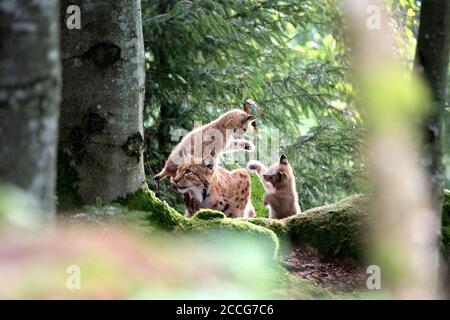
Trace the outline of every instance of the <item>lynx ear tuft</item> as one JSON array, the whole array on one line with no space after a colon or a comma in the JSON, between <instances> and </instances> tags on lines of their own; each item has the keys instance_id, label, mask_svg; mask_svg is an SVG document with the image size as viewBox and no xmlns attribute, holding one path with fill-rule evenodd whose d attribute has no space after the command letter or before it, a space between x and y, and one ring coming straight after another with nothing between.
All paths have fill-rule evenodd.
<instances>
[{"instance_id":1,"label":"lynx ear tuft","mask_svg":"<svg viewBox=\"0 0 450 320\"><path fill-rule=\"evenodd\" d=\"M284 164L284 165L288 164L288 159L286 155L282 155L280 159L280 164Z\"/></svg>"}]
</instances>

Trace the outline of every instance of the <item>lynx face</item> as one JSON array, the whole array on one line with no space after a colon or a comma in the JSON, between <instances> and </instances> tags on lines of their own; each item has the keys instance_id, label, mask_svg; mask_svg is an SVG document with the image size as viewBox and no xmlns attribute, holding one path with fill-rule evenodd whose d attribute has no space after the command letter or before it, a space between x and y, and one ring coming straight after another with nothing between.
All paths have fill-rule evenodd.
<instances>
[{"instance_id":1,"label":"lynx face","mask_svg":"<svg viewBox=\"0 0 450 320\"><path fill-rule=\"evenodd\" d=\"M255 122L256 120L255 116L247 114L246 112L239 110L234 110L234 111L230 113L229 118L230 116L228 128L233 129L233 138L236 139L240 139L244 138L245 133L248 131L249 124Z\"/></svg>"},{"instance_id":2,"label":"lynx face","mask_svg":"<svg viewBox=\"0 0 450 320\"><path fill-rule=\"evenodd\" d=\"M210 184L213 173L213 166L208 164L202 164L188 163L179 165L176 176L173 180L173 185L176 190L182 193L190 191L197 192L202 192L208 188Z\"/></svg>"},{"instance_id":3,"label":"lynx face","mask_svg":"<svg viewBox=\"0 0 450 320\"><path fill-rule=\"evenodd\" d=\"M198 209L203 208L211 209L221 211L228 217L232 218L241 217L253 217L255 214L250 198L250 176L247 170L243 169L238 169L231 171L219 166L203 162L200 164L192 163L179 165L176 177L173 180L173 188L189 197L189 200L193 200L196 204L191 208L186 204L186 216L191 217Z\"/></svg>"},{"instance_id":4,"label":"lynx face","mask_svg":"<svg viewBox=\"0 0 450 320\"><path fill-rule=\"evenodd\" d=\"M272 185L274 188L279 189L282 187L290 184L293 178L293 174L291 166L290 166L286 157L282 156L279 162L271 166L263 175L264 180Z\"/></svg>"}]
</instances>

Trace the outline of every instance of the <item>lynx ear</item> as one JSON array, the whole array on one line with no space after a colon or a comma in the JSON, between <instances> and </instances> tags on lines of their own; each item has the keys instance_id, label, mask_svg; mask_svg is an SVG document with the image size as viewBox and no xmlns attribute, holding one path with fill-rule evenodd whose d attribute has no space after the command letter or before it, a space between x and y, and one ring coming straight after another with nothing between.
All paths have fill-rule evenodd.
<instances>
[{"instance_id":1,"label":"lynx ear","mask_svg":"<svg viewBox=\"0 0 450 320\"><path fill-rule=\"evenodd\" d=\"M280 164L286 165L288 164L288 160L286 155L282 155L280 159Z\"/></svg>"}]
</instances>

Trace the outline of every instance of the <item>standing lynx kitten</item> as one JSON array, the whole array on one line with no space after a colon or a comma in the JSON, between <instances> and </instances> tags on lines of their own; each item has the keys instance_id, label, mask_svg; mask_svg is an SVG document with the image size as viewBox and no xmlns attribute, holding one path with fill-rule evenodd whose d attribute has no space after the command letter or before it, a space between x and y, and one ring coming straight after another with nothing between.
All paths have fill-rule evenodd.
<instances>
[{"instance_id":1,"label":"standing lynx kitten","mask_svg":"<svg viewBox=\"0 0 450 320\"><path fill-rule=\"evenodd\" d=\"M279 161L268 168L258 161L251 161L248 165L248 169L256 172L264 186L266 193L264 200L264 205L269 208L269 218L280 219L293 215L301 213L299 205L295 182L295 176L286 156L282 155Z\"/></svg>"}]
</instances>

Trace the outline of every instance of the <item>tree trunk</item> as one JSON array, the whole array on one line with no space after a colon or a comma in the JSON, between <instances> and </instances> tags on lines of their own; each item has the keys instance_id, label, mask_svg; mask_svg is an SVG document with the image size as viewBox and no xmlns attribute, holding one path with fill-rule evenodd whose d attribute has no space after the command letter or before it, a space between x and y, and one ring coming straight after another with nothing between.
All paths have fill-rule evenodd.
<instances>
[{"instance_id":1,"label":"tree trunk","mask_svg":"<svg viewBox=\"0 0 450 320\"><path fill-rule=\"evenodd\" d=\"M450 49L450 2L447 0L426 0L421 3L420 23L415 61L415 71L423 76L431 89L432 99L431 111L425 123L425 142L424 163L429 173L431 185L433 186L433 196L437 211L441 213L442 207L443 192L445 180L444 169L442 159L443 154L442 147L443 122L446 99L448 68Z\"/></svg>"},{"instance_id":2,"label":"tree trunk","mask_svg":"<svg viewBox=\"0 0 450 320\"><path fill-rule=\"evenodd\" d=\"M81 203L92 203L98 199L107 203L137 190L146 185L143 163L143 104L145 75L144 70L144 51L141 18L140 0L125 1L81 0L63 0L61 8L62 16L67 18L71 14L66 14L67 7L74 4L80 6L81 18L81 30L69 30L63 21L61 44L63 68L63 101L61 111L60 129L58 194L62 208Z\"/></svg>"},{"instance_id":3,"label":"tree trunk","mask_svg":"<svg viewBox=\"0 0 450 320\"><path fill-rule=\"evenodd\" d=\"M39 200L45 217L51 217L55 210L54 197L56 170L56 150L60 95L59 27L58 26L58 0L39 1L16 0L14 1L1 1L0 6L0 183L10 183L20 187L34 196Z\"/></svg>"},{"instance_id":4,"label":"tree trunk","mask_svg":"<svg viewBox=\"0 0 450 320\"><path fill-rule=\"evenodd\" d=\"M358 94L357 103L364 108L365 120L367 124L368 158L369 177L373 185L370 215L372 220L368 234L369 242L367 263L379 267L382 272L382 286L396 299L431 299L441 297L441 292L436 289L439 264L439 247L438 238L440 213L434 207L431 187L428 183L428 174L420 164L421 144L418 123L418 119L422 119L427 109L426 88L415 73L405 82L405 71L393 49L395 45L395 34L384 11L379 10L384 2L379 0L346 0L346 19L349 23L353 67L355 71L355 84ZM374 8L374 12L368 22L368 15Z\"/></svg>"},{"instance_id":5,"label":"tree trunk","mask_svg":"<svg viewBox=\"0 0 450 320\"><path fill-rule=\"evenodd\" d=\"M424 131L425 149L423 162L429 174L430 183L433 189L433 202L436 212L441 214L443 206L443 191L445 184L445 171L443 161L443 140L442 136L444 133L444 112L446 105L448 77L448 68L450 48L450 2L447 0L429 0L421 2L420 23L415 62L415 71L420 74L427 82L431 90L432 100L430 108L430 113L425 123ZM450 276L448 272L441 272L441 277L440 290L444 292L448 296L450 295L449 288L445 286L442 282L448 283ZM445 244L448 233L448 228L446 225L448 218L443 211L443 239ZM443 139L449 139L447 131L447 136ZM450 267L447 262L447 269Z\"/></svg>"}]
</instances>

